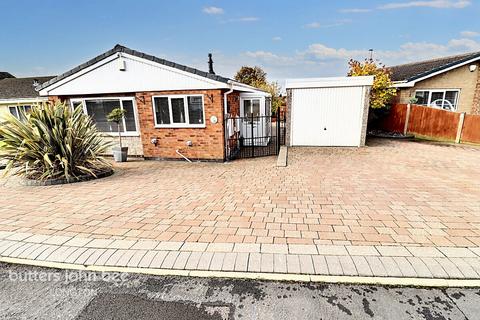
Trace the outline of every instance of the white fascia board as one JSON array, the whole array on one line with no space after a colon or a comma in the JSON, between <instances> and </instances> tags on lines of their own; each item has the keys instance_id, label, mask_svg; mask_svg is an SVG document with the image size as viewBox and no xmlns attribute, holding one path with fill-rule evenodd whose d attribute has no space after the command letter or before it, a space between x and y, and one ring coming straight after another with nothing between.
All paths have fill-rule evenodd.
<instances>
[{"instance_id":1,"label":"white fascia board","mask_svg":"<svg viewBox=\"0 0 480 320\"><path fill-rule=\"evenodd\" d=\"M474 58L458 64L456 64L450 67L430 74L420 78L413 80L409 82L403 81L405 82L394 83L394 87L400 88L407 87L414 87L416 83L438 75L455 69L472 63L476 62L480 60L480 57L475 57L477 58Z\"/></svg>"},{"instance_id":2,"label":"white fascia board","mask_svg":"<svg viewBox=\"0 0 480 320\"><path fill-rule=\"evenodd\" d=\"M35 103L48 101L48 98L46 97L39 97L37 98L23 98L5 99L0 99L0 104L6 104L11 103L15 104L20 103Z\"/></svg>"},{"instance_id":3,"label":"white fascia board","mask_svg":"<svg viewBox=\"0 0 480 320\"><path fill-rule=\"evenodd\" d=\"M252 86L248 85L239 82L233 81L228 82L232 85L234 90L241 91L248 93L254 93L257 95L265 96L266 97L270 97L271 95L269 93Z\"/></svg>"},{"instance_id":4,"label":"white fascia board","mask_svg":"<svg viewBox=\"0 0 480 320\"><path fill-rule=\"evenodd\" d=\"M318 78L289 79L287 79L285 87L286 89L305 88L316 88L339 87L345 87L368 86L373 86L374 76L359 76L357 77L340 77Z\"/></svg>"},{"instance_id":5,"label":"white fascia board","mask_svg":"<svg viewBox=\"0 0 480 320\"><path fill-rule=\"evenodd\" d=\"M44 88L39 91L40 96L48 96L51 91L56 89L67 83L72 81L82 76L83 75L93 71L98 68L117 59L122 57L137 61L153 66L163 69L185 76L207 83L221 89L225 88L229 88L228 84L198 75L175 68L171 67L146 59L138 57L125 53L115 53L99 61L94 64L79 71L67 77ZM88 94L87 92L84 94Z\"/></svg>"}]
</instances>

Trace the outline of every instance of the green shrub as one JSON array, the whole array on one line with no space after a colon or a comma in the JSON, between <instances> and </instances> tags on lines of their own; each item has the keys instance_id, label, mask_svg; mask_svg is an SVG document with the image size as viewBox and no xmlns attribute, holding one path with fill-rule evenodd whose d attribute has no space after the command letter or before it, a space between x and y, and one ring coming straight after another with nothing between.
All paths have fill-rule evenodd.
<instances>
[{"instance_id":1,"label":"green shrub","mask_svg":"<svg viewBox=\"0 0 480 320\"><path fill-rule=\"evenodd\" d=\"M96 177L97 174L111 168L110 164L101 157L109 146L102 138L90 117L84 114L81 105L74 110L61 103L44 103L33 107L29 114L24 114L26 120L22 121L9 114L5 118L5 122L0 128L0 132L4 145L0 151L0 158L7 160L6 172L13 170L15 174L31 179L40 180L59 179L74 180L80 176L89 175Z\"/></svg>"}]
</instances>

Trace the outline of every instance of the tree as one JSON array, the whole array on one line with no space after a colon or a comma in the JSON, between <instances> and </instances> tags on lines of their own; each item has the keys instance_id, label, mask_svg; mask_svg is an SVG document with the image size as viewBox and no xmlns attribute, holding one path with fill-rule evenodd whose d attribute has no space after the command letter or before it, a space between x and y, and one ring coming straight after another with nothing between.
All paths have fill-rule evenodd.
<instances>
[{"instance_id":1,"label":"tree","mask_svg":"<svg viewBox=\"0 0 480 320\"><path fill-rule=\"evenodd\" d=\"M266 74L261 67L255 66L254 67L242 66L241 68L236 74L234 78L235 80L245 84L250 85L256 87L258 87L267 83L266 76Z\"/></svg>"},{"instance_id":2,"label":"tree","mask_svg":"<svg viewBox=\"0 0 480 320\"><path fill-rule=\"evenodd\" d=\"M366 76L371 75L375 76L374 82L370 94L370 107L374 109L384 108L396 94L396 89L392 87L392 82L390 78L390 70L381 64L377 65L373 59L365 59L364 63L353 59L349 61L350 69L347 76Z\"/></svg>"},{"instance_id":3,"label":"tree","mask_svg":"<svg viewBox=\"0 0 480 320\"><path fill-rule=\"evenodd\" d=\"M281 106L282 102L280 95L280 85L276 82L268 82L266 72L260 67L256 66L252 67L244 66L235 74L235 80L248 85L258 88L271 94L272 100L271 107L271 111L274 112Z\"/></svg>"},{"instance_id":4,"label":"tree","mask_svg":"<svg viewBox=\"0 0 480 320\"><path fill-rule=\"evenodd\" d=\"M122 145L121 128L121 123L123 120L126 114L126 110L119 108L114 108L107 116L107 121L116 123L117 124L117 128L119 139L119 143L120 149L122 149Z\"/></svg>"}]
</instances>

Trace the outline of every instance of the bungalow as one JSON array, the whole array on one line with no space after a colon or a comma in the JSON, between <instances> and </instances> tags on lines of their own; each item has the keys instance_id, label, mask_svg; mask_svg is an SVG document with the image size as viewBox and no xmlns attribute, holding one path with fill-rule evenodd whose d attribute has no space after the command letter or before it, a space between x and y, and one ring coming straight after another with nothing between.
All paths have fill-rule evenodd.
<instances>
[{"instance_id":1,"label":"bungalow","mask_svg":"<svg viewBox=\"0 0 480 320\"><path fill-rule=\"evenodd\" d=\"M121 130L123 140L129 148L129 153L151 159L179 159L184 156L190 159L221 161L225 160L230 149L236 147L232 145L230 137L242 134L242 129L237 121L227 121L233 116L251 116L270 115L270 95L255 88L215 74L213 68L213 62L209 54L209 72L202 71L124 47L117 44L114 48L44 83L37 88L41 96L51 101L63 101L74 107L82 105L84 112L92 117L98 129L104 133L107 139L115 139L116 127L107 121L106 116L113 109L119 107L127 111Z\"/></svg>"},{"instance_id":2,"label":"bungalow","mask_svg":"<svg viewBox=\"0 0 480 320\"><path fill-rule=\"evenodd\" d=\"M398 91L395 103L409 103L413 101L417 104L448 110L473 114L480 114L480 75L479 70L480 56L480 52L470 53L411 63L390 67L394 84Z\"/></svg>"},{"instance_id":3,"label":"bungalow","mask_svg":"<svg viewBox=\"0 0 480 320\"><path fill-rule=\"evenodd\" d=\"M39 77L17 78L6 72L0 72L0 115L10 113L17 117L20 117L20 110L28 111L33 104L48 100L44 97L40 97L38 91L34 90L36 86L53 78L52 76L48 77Z\"/></svg>"}]
</instances>

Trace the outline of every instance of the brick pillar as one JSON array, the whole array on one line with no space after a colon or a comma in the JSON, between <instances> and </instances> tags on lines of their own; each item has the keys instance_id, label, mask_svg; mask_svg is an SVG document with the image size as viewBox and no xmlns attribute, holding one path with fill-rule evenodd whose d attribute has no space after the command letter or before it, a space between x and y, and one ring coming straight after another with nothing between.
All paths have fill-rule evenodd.
<instances>
[{"instance_id":1,"label":"brick pillar","mask_svg":"<svg viewBox=\"0 0 480 320\"><path fill-rule=\"evenodd\" d=\"M477 81L475 89L475 92L472 105L471 114L480 114L480 69L479 71L477 66Z\"/></svg>"},{"instance_id":2,"label":"brick pillar","mask_svg":"<svg viewBox=\"0 0 480 320\"><path fill-rule=\"evenodd\" d=\"M285 144L286 146L290 146L291 134L291 120L292 100L292 89L287 89L286 91L287 95L286 100L286 106L285 123L286 129Z\"/></svg>"}]
</instances>

